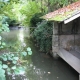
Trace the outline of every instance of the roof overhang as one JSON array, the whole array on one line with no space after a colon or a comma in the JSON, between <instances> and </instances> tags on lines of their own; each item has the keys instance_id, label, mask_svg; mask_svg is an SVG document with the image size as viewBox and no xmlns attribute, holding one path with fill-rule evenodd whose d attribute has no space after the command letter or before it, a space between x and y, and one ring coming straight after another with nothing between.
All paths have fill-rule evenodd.
<instances>
[{"instance_id":1,"label":"roof overhang","mask_svg":"<svg viewBox=\"0 0 80 80\"><path fill-rule=\"evenodd\" d=\"M79 17L80 17L80 11L78 14L74 15L71 17L65 20L64 19L64 24L66 24L70 22Z\"/></svg>"},{"instance_id":2,"label":"roof overhang","mask_svg":"<svg viewBox=\"0 0 80 80\"><path fill-rule=\"evenodd\" d=\"M41 17L42 18L48 21L53 21L60 22L64 22L64 24L66 24L70 22L79 17L80 17L80 0L76 2L62 8L59 8L59 9L49 13Z\"/></svg>"}]
</instances>

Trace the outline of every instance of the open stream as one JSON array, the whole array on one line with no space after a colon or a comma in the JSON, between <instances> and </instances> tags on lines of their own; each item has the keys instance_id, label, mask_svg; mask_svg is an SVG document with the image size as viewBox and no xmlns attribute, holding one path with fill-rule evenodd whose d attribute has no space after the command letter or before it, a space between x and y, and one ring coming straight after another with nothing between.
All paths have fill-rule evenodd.
<instances>
[{"instance_id":1,"label":"open stream","mask_svg":"<svg viewBox=\"0 0 80 80\"><path fill-rule=\"evenodd\" d=\"M27 47L31 47L33 53L32 56L28 57L29 59L28 58L28 63L29 64L25 63L26 71L24 75L20 75L14 76L16 75L11 75L6 77L7 79L8 80L79 80L78 73L73 69L64 61L60 58L57 60L53 59L50 55L46 55L45 53L40 52L38 48L36 47L35 46L35 45L31 39L30 41L29 35L29 31L28 29L24 30L22 29L18 29L20 30L12 30L8 33L3 33L2 36L3 36L5 41L6 41L7 47L8 45L10 48L10 51L14 51L15 52L13 48L11 47L10 46L12 46L12 45L16 47L14 48L18 49L19 46L22 45L26 46ZM7 49L3 50L7 52L9 50Z\"/></svg>"}]
</instances>

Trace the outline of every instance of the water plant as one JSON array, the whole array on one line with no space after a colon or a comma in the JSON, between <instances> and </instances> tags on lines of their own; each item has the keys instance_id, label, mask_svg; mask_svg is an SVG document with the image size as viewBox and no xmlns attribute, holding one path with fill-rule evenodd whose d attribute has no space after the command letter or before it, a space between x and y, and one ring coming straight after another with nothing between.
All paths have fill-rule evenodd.
<instances>
[{"instance_id":1,"label":"water plant","mask_svg":"<svg viewBox=\"0 0 80 80\"><path fill-rule=\"evenodd\" d=\"M18 50L15 52L9 52L5 53L5 52L0 55L0 74L1 72L0 76L0 80L6 80L6 75L14 75L12 74L17 75L24 74L25 73L25 69L26 68L22 67L22 63L27 61L27 57L27 56L32 55L32 52L30 47L29 47L26 49L23 48L23 46L20 46ZM0 15L0 34L4 32L4 31L9 32L9 30L8 26L9 26L7 22L5 21L4 20L5 16L4 15ZM3 40L2 36L0 36L0 50L2 50L4 48L8 47L4 41ZM24 56L26 59L26 60L24 60Z\"/></svg>"},{"instance_id":2,"label":"water plant","mask_svg":"<svg viewBox=\"0 0 80 80\"><path fill-rule=\"evenodd\" d=\"M0 73L1 71L2 75L0 75L0 80L6 80L6 76L5 78L6 74L10 75L13 74L18 75L26 73L25 72L25 68L21 66L23 65L21 63L25 62L26 60L27 62L27 55L32 55L32 52L30 47L29 47L25 50L27 51L20 51L13 53L14 52L5 53L1 55L0 56ZM26 57L26 59L25 61L23 57ZM23 62L23 60L24 60L24 61Z\"/></svg>"}]
</instances>

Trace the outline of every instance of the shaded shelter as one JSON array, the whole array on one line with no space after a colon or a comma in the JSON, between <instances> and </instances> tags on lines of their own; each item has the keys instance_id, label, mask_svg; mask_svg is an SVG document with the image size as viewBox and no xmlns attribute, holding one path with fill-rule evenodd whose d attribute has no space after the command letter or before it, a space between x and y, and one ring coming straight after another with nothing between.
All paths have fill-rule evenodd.
<instances>
[{"instance_id":1,"label":"shaded shelter","mask_svg":"<svg viewBox=\"0 0 80 80\"><path fill-rule=\"evenodd\" d=\"M79 73L79 80L80 80L80 1L78 1L76 2L71 4L65 7L59 9L53 12L51 12L43 16L42 17L42 18L47 20L48 21L53 21L53 28L52 43L52 56L54 57L58 57L58 56L62 58L64 60L73 68Z\"/></svg>"}]
</instances>

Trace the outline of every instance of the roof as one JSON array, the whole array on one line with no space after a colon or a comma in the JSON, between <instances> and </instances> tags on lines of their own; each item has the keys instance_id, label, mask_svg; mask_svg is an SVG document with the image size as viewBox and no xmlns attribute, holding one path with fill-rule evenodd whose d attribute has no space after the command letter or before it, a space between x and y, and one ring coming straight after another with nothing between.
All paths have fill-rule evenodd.
<instances>
[{"instance_id":1,"label":"roof","mask_svg":"<svg viewBox=\"0 0 80 80\"><path fill-rule=\"evenodd\" d=\"M50 21L52 20L55 21L59 21L60 22L68 19L72 17L73 17L75 18L71 19L72 20L80 16L80 1L78 1L76 2L71 4L65 7L59 9L53 12L51 12L47 14L42 17L43 18ZM78 16L76 17L73 16L77 15L78 13Z\"/></svg>"}]
</instances>

